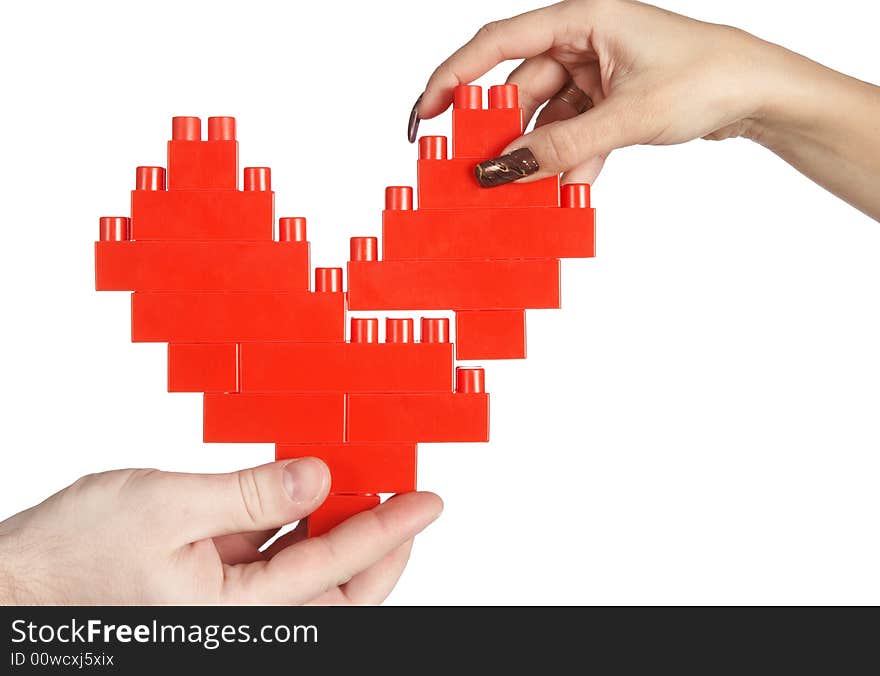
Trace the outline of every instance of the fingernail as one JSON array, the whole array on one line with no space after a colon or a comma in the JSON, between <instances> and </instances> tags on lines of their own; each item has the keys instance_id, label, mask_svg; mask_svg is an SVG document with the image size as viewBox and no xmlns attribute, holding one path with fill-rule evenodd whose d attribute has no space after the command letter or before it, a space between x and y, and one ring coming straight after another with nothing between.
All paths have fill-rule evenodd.
<instances>
[{"instance_id":1,"label":"fingernail","mask_svg":"<svg viewBox=\"0 0 880 676\"><path fill-rule=\"evenodd\" d=\"M310 458L304 458L291 461L283 468L282 479L283 488L291 500L296 503L307 503L316 499L323 489L325 474L322 464Z\"/></svg>"},{"instance_id":2,"label":"fingernail","mask_svg":"<svg viewBox=\"0 0 880 676\"><path fill-rule=\"evenodd\" d=\"M418 112L418 107L422 99L423 94L420 94L411 111L408 124L408 141L413 144L416 140L420 119Z\"/></svg>"},{"instance_id":3,"label":"fingernail","mask_svg":"<svg viewBox=\"0 0 880 676\"><path fill-rule=\"evenodd\" d=\"M493 187L502 185L536 173L539 169L538 163L532 152L527 148L521 148L502 156L479 163L474 168L475 177L482 187Z\"/></svg>"}]
</instances>

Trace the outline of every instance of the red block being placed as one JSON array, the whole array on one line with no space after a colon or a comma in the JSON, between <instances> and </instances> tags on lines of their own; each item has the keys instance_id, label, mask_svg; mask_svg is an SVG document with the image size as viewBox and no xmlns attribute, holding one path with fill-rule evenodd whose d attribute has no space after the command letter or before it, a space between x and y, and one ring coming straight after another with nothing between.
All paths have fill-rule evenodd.
<instances>
[{"instance_id":1,"label":"red block being placed","mask_svg":"<svg viewBox=\"0 0 880 676\"><path fill-rule=\"evenodd\" d=\"M353 261L349 263L349 304L351 310L410 310L559 308L560 301L559 261L555 259L537 260L444 261L397 261L365 262Z\"/></svg>"},{"instance_id":2,"label":"red block being placed","mask_svg":"<svg viewBox=\"0 0 880 676\"><path fill-rule=\"evenodd\" d=\"M270 292L134 292L132 296L132 342L198 342L297 341L342 342L345 338L345 293Z\"/></svg>"},{"instance_id":3,"label":"red block being placed","mask_svg":"<svg viewBox=\"0 0 880 676\"><path fill-rule=\"evenodd\" d=\"M168 392L238 392L238 345L234 343L213 343L192 344L170 343L168 347Z\"/></svg>"},{"instance_id":4,"label":"red block being placed","mask_svg":"<svg viewBox=\"0 0 880 676\"><path fill-rule=\"evenodd\" d=\"M205 393L203 410L204 442L288 442L292 443L309 442L341 442L345 440L345 395L326 393L296 394L223 394Z\"/></svg>"},{"instance_id":5,"label":"red block being placed","mask_svg":"<svg viewBox=\"0 0 880 676\"><path fill-rule=\"evenodd\" d=\"M131 209L131 238L137 240L202 240L271 241L273 237L274 215L274 194L270 191L198 190L136 190L132 192Z\"/></svg>"},{"instance_id":6,"label":"red block being placed","mask_svg":"<svg viewBox=\"0 0 880 676\"><path fill-rule=\"evenodd\" d=\"M167 172L168 190L236 190L238 173L238 143L234 140L214 140L204 141L172 140L168 143L168 153Z\"/></svg>"},{"instance_id":7,"label":"red block being placed","mask_svg":"<svg viewBox=\"0 0 880 676\"><path fill-rule=\"evenodd\" d=\"M276 444L276 460L305 457L318 457L327 464L331 473L331 493L402 493L416 490L416 470L417 448L415 443L345 444Z\"/></svg>"},{"instance_id":8,"label":"red block being placed","mask_svg":"<svg viewBox=\"0 0 880 676\"><path fill-rule=\"evenodd\" d=\"M456 357L460 360L505 359L526 359L526 331L524 310L477 310L477 311L456 311Z\"/></svg>"},{"instance_id":9,"label":"red block being placed","mask_svg":"<svg viewBox=\"0 0 880 676\"><path fill-rule=\"evenodd\" d=\"M554 207L559 205L559 181L557 176L526 183L511 183L491 188L481 188L474 175L475 160L466 158L445 160L423 159L418 160L418 209L441 209L483 207Z\"/></svg>"},{"instance_id":10,"label":"red block being placed","mask_svg":"<svg viewBox=\"0 0 880 676\"><path fill-rule=\"evenodd\" d=\"M383 260L441 260L531 258L570 258L591 257L595 255L594 210L550 207L542 208L511 208L469 209L387 210L383 212Z\"/></svg>"},{"instance_id":11,"label":"red block being placed","mask_svg":"<svg viewBox=\"0 0 880 676\"><path fill-rule=\"evenodd\" d=\"M510 142L522 135L523 124L521 107L502 109L454 109L452 115L452 153L455 158L468 158L477 161L497 157Z\"/></svg>"},{"instance_id":12,"label":"red block being placed","mask_svg":"<svg viewBox=\"0 0 880 676\"><path fill-rule=\"evenodd\" d=\"M307 526L307 537L319 536L334 528L349 518L361 512L374 508L380 504L380 499L378 495L329 495L319 508L308 517Z\"/></svg>"},{"instance_id":13,"label":"red block being placed","mask_svg":"<svg viewBox=\"0 0 880 676\"><path fill-rule=\"evenodd\" d=\"M263 342L241 344L241 386L243 392L268 392L277 391L300 392L325 391L358 392L450 392L453 386L453 352L451 343L312 343Z\"/></svg>"},{"instance_id":14,"label":"red block being placed","mask_svg":"<svg viewBox=\"0 0 880 676\"><path fill-rule=\"evenodd\" d=\"M96 290L168 291L308 291L310 270L308 242L150 241L100 241L95 244Z\"/></svg>"},{"instance_id":15,"label":"red block being placed","mask_svg":"<svg viewBox=\"0 0 880 676\"><path fill-rule=\"evenodd\" d=\"M446 394L348 394L348 441L355 442L487 442L489 434L489 394L444 393Z\"/></svg>"}]
</instances>

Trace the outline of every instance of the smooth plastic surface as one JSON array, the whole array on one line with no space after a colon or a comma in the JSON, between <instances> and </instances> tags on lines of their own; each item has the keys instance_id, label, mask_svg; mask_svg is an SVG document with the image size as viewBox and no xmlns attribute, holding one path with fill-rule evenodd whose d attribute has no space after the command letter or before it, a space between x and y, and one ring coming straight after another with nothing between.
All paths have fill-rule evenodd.
<instances>
[{"instance_id":1,"label":"smooth plastic surface","mask_svg":"<svg viewBox=\"0 0 880 676\"><path fill-rule=\"evenodd\" d=\"M114 241L95 243L96 290L166 291L309 291L309 244L305 242L159 241Z\"/></svg>"},{"instance_id":2,"label":"smooth plastic surface","mask_svg":"<svg viewBox=\"0 0 880 676\"><path fill-rule=\"evenodd\" d=\"M226 140L181 140L169 140L167 150L168 174L168 190L236 190L238 182L238 144L234 139Z\"/></svg>"},{"instance_id":3,"label":"smooth plastic surface","mask_svg":"<svg viewBox=\"0 0 880 676\"><path fill-rule=\"evenodd\" d=\"M305 457L317 457L328 465L331 475L330 493L402 493L416 490L417 466L416 468L417 448L415 443L386 443L380 444L358 443L337 444L276 444L276 460Z\"/></svg>"},{"instance_id":4,"label":"smooth plastic surface","mask_svg":"<svg viewBox=\"0 0 880 676\"><path fill-rule=\"evenodd\" d=\"M453 360L453 345L449 343L422 344L418 343L309 343L264 342L241 344L241 389L245 392L299 391L304 392L336 391L343 392L450 392L452 388Z\"/></svg>"},{"instance_id":5,"label":"smooth plastic surface","mask_svg":"<svg viewBox=\"0 0 880 676\"><path fill-rule=\"evenodd\" d=\"M452 157L460 159L465 158L473 159L472 163L499 156L508 144L522 134L523 121L521 109L517 108L483 110L455 109L453 115Z\"/></svg>"},{"instance_id":6,"label":"smooth plastic surface","mask_svg":"<svg viewBox=\"0 0 880 676\"><path fill-rule=\"evenodd\" d=\"M244 442L248 443L271 442L345 442L345 395L334 393L213 394L207 392L204 397L203 429L205 442Z\"/></svg>"},{"instance_id":7,"label":"smooth plastic surface","mask_svg":"<svg viewBox=\"0 0 880 676\"><path fill-rule=\"evenodd\" d=\"M131 199L131 220L132 238L136 240L252 240L273 241L274 219L274 197L272 192L260 191L243 192L239 191L203 191L193 190L159 191L134 190Z\"/></svg>"},{"instance_id":8,"label":"smooth plastic surface","mask_svg":"<svg viewBox=\"0 0 880 676\"><path fill-rule=\"evenodd\" d=\"M406 211L383 211L383 260L444 260L530 258L575 258L595 256L595 230L593 209L584 209L549 207L521 207L497 208L481 209L433 209Z\"/></svg>"},{"instance_id":9,"label":"smooth plastic surface","mask_svg":"<svg viewBox=\"0 0 880 676\"><path fill-rule=\"evenodd\" d=\"M480 394L485 393L485 373L483 368L479 367L456 367L455 378L456 382L455 391L459 394Z\"/></svg>"},{"instance_id":10,"label":"smooth plastic surface","mask_svg":"<svg viewBox=\"0 0 880 676\"><path fill-rule=\"evenodd\" d=\"M349 307L353 310L413 310L559 308L560 299L559 278L559 261L554 259L544 260L447 261L409 261L349 262Z\"/></svg>"},{"instance_id":11,"label":"smooth plastic surface","mask_svg":"<svg viewBox=\"0 0 880 676\"><path fill-rule=\"evenodd\" d=\"M307 239L307 223L305 217L283 217L279 219L279 241L284 242L305 242Z\"/></svg>"},{"instance_id":12,"label":"smooth plastic surface","mask_svg":"<svg viewBox=\"0 0 880 676\"><path fill-rule=\"evenodd\" d=\"M168 347L167 359L168 363L168 392L238 392L239 357L238 345L234 343L196 343L192 344L170 343Z\"/></svg>"},{"instance_id":13,"label":"smooth plastic surface","mask_svg":"<svg viewBox=\"0 0 880 676\"><path fill-rule=\"evenodd\" d=\"M329 495L319 508L308 517L307 524L307 537L314 537L322 535L358 513L374 508L380 504L380 499L378 495Z\"/></svg>"},{"instance_id":14,"label":"smooth plastic surface","mask_svg":"<svg viewBox=\"0 0 880 676\"><path fill-rule=\"evenodd\" d=\"M376 394L349 394L348 399L348 440L354 442L487 442L489 434L489 394L392 394L380 393Z\"/></svg>"},{"instance_id":15,"label":"smooth plastic surface","mask_svg":"<svg viewBox=\"0 0 880 676\"><path fill-rule=\"evenodd\" d=\"M456 312L456 358L461 360L508 359L526 359L526 327L524 310L476 310Z\"/></svg>"},{"instance_id":16,"label":"smooth plastic surface","mask_svg":"<svg viewBox=\"0 0 880 676\"><path fill-rule=\"evenodd\" d=\"M207 293L189 292L134 292L132 296L132 341L137 342L228 342L281 340L335 342L344 340L344 294L277 292Z\"/></svg>"}]
</instances>

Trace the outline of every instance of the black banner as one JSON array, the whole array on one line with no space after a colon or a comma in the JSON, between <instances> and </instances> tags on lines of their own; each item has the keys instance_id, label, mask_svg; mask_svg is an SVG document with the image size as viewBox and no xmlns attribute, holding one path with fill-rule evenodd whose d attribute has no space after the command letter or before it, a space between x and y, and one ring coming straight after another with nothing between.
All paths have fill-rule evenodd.
<instances>
[{"instance_id":1,"label":"black banner","mask_svg":"<svg viewBox=\"0 0 880 676\"><path fill-rule=\"evenodd\" d=\"M98 673L182 673L187 668L228 673L257 666L286 665L294 672L311 665L331 674L341 669L382 669L385 673L435 671L440 667L470 671L479 665L496 674L502 665L509 665L515 674L532 667L539 673L569 673L604 664L624 673L643 665L734 667L760 672L770 668L790 671L797 662L838 672L862 664L863 652L876 667L876 656L865 652L875 643L876 611L870 609L861 622L847 621L864 614L858 610L661 608L382 608L184 607L131 608L115 607L0 607L6 652L0 660L0 674L73 672Z\"/></svg>"}]
</instances>

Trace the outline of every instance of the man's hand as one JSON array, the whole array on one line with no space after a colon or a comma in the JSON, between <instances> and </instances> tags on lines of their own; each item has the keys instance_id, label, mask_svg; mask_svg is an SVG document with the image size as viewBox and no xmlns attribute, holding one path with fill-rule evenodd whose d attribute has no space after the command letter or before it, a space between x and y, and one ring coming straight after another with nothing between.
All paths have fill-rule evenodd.
<instances>
[{"instance_id":1,"label":"man's hand","mask_svg":"<svg viewBox=\"0 0 880 676\"><path fill-rule=\"evenodd\" d=\"M306 458L273 463L229 474L207 475L167 473L155 470L121 470L86 476L38 505L0 523L0 602L15 604L168 604L180 603L285 604L371 604L381 602L394 587L408 559L413 537L439 516L443 504L434 493L414 493L397 496L370 511L355 516L321 537L305 539L304 523L261 552L261 548L282 526L304 518L321 504L328 492L331 476L321 460Z\"/></svg>"}]
</instances>

